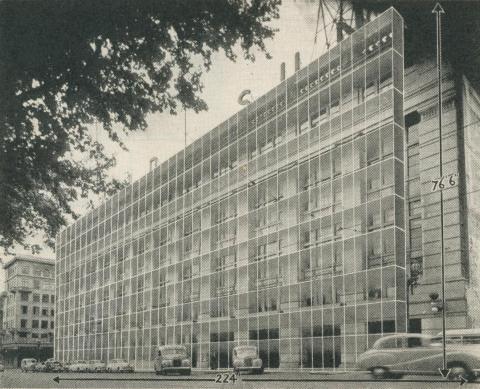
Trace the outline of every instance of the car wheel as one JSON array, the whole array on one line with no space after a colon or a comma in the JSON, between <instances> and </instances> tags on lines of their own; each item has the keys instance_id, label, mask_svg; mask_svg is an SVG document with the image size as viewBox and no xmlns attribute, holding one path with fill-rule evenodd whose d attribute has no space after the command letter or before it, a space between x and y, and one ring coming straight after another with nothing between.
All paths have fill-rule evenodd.
<instances>
[{"instance_id":1,"label":"car wheel","mask_svg":"<svg viewBox=\"0 0 480 389\"><path fill-rule=\"evenodd\" d=\"M468 380L470 380L472 376L472 375L471 371L462 364L460 363L454 363L447 365L450 370L450 371L447 378L452 381L456 381L460 379L460 377L462 377Z\"/></svg>"},{"instance_id":2,"label":"car wheel","mask_svg":"<svg viewBox=\"0 0 480 389\"><path fill-rule=\"evenodd\" d=\"M372 376L376 379L382 379L387 377L388 375L388 369L385 368L380 366L378 366L373 368L372 367L371 372Z\"/></svg>"}]
</instances>

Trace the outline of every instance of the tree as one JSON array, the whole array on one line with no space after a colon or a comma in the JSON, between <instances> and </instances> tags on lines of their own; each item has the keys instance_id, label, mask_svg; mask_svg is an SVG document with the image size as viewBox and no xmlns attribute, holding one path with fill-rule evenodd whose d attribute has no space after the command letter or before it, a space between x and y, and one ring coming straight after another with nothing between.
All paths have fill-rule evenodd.
<instances>
[{"instance_id":1,"label":"tree","mask_svg":"<svg viewBox=\"0 0 480 389\"><path fill-rule=\"evenodd\" d=\"M77 199L96 193L112 193L123 184L108 177L108 169L116 162L89 132L89 126L97 122L108 134L110 139L123 147L121 134L146 128L146 115L157 112L175 113L183 107L197 112L207 108L201 97L203 72L210 70L213 52L223 51L229 59L236 60L235 48L239 47L246 60L254 60L254 49L268 56L264 41L273 37L275 30L268 24L278 17L279 0L74 0L42 1L8 0L0 3L0 138L0 245L7 251L17 244L27 245L29 235L37 231L45 232L46 242L52 245L54 236L66 222L68 216L77 217L70 204ZM77 154L83 156L83 162L71 156Z\"/></svg>"}]
</instances>

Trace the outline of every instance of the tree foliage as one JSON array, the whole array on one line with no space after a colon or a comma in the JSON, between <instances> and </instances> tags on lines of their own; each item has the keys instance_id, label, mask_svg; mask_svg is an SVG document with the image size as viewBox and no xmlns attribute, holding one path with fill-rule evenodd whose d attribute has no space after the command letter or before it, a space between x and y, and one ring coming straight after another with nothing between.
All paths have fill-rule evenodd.
<instances>
[{"instance_id":1,"label":"tree foliage","mask_svg":"<svg viewBox=\"0 0 480 389\"><path fill-rule=\"evenodd\" d=\"M157 112L175 113L182 107L198 111L208 108L201 97L203 72L211 68L213 52L223 51L228 58L235 61L238 47L246 59L254 60L254 50L269 56L263 43L275 33L269 22L278 17L279 0L79 0L37 1L7 0L0 3L0 244L6 251L16 244L26 245L31 233L43 231L49 244L69 215L76 217L71 205L76 199L95 193L112 193L123 183L108 178L108 169L116 162L88 130L95 122L108 133L110 139L123 147L119 133L146 129L146 115Z\"/></svg>"}]
</instances>

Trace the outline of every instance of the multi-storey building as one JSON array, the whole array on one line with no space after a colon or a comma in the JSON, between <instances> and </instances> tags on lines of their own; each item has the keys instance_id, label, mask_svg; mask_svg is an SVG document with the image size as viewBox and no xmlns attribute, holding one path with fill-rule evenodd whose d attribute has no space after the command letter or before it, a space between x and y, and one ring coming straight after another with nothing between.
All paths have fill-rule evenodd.
<instances>
[{"instance_id":1,"label":"multi-storey building","mask_svg":"<svg viewBox=\"0 0 480 389\"><path fill-rule=\"evenodd\" d=\"M3 266L6 272L6 294L4 298L4 307L1 351L7 367L18 367L22 358L32 357L43 360L53 355L54 310L55 306L55 293L54 270L55 264L53 260L26 255L20 255L15 257Z\"/></svg>"},{"instance_id":2,"label":"multi-storey building","mask_svg":"<svg viewBox=\"0 0 480 389\"><path fill-rule=\"evenodd\" d=\"M431 312L428 293L439 289L438 193L430 194L429 182L438 172L434 116L434 70L429 59L404 71L402 17L391 8L232 117L62 231L57 238L56 282L58 301L55 354L59 360L124 358L134 362L137 368L150 368L158 344L183 343L189 348L194 367L228 367L231 363L231 349L238 344L256 344L267 368L353 368L357 357L383 334L407 331L407 314L414 329L433 332L439 329L439 318ZM476 294L468 275L473 262L464 248L465 229L461 227L471 201L464 195L476 181L473 150L470 159L463 155L470 176L463 175L463 183L445 191L446 210L458 216L448 219L448 291L456 290L447 307L450 327L467 327L474 320L466 302ZM445 165L455 169L452 163L463 146L458 135L455 142L445 142ZM453 123L462 111L450 100L447 92L445 115L453 115ZM458 132L459 127L449 122L444 135ZM417 280L412 295L407 289L408 280ZM468 90L469 99L476 99L474 91Z\"/></svg>"}]
</instances>

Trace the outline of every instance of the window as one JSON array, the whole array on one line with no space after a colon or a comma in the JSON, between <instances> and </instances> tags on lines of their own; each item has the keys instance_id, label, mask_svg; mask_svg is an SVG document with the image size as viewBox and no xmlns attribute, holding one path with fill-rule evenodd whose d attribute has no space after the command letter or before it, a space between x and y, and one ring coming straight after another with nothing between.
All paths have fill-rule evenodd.
<instances>
[{"instance_id":1,"label":"window","mask_svg":"<svg viewBox=\"0 0 480 389\"><path fill-rule=\"evenodd\" d=\"M42 295L42 302L44 303L48 303L49 301L49 295Z\"/></svg>"},{"instance_id":2,"label":"window","mask_svg":"<svg viewBox=\"0 0 480 389\"><path fill-rule=\"evenodd\" d=\"M25 292L21 292L21 301L29 301L29 293Z\"/></svg>"},{"instance_id":3,"label":"window","mask_svg":"<svg viewBox=\"0 0 480 389\"><path fill-rule=\"evenodd\" d=\"M28 306L21 306L21 310L22 314L27 314L28 312Z\"/></svg>"},{"instance_id":4,"label":"window","mask_svg":"<svg viewBox=\"0 0 480 389\"><path fill-rule=\"evenodd\" d=\"M33 302L40 302L40 295L36 294L33 294Z\"/></svg>"},{"instance_id":5,"label":"window","mask_svg":"<svg viewBox=\"0 0 480 389\"><path fill-rule=\"evenodd\" d=\"M31 336L32 338L37 339L39 337L38 334L39 333L32 333Z\"/></svg>"},{"instance_id":6,"label":"window","mask_svg":"<svg viewBox=\"0 0 480 389\"><path fill-rule=\"evenodd\" d=\"M38 306L34 306L33 309L33 313L34 315L38 315L39 313L39 308Z\"/></svg>"},{"instance_id":7,"label":"window","mask_svg":"<svg viewBox=\"0 0 480 389\"><path fill-rule=\"evenodd\" d=\"M33 285L34 289L39 289L41 288L41 284L40 280L36 279L33 280Z\"/></svg>"},{"instance_id":8,"label":"window","mask_svg":"<svg viewBox=\"0 0 480 389\"><path fill-rule=\"evenodd\" d=\"M54 327L54 321L51 321L50 324L50 328L53 329Z\"/></svg>"},{"instance_id":9,"label":"window","mask_svg":"<svg viewBox=\"0 0 480 389\"><path fill-rule=\"evenodd\" d=\"M52 317L53 315L54 317L54 310L53 309L50 311Z\"/></svg>"},{"instance_id":10,"label":"window","mask_svg":"<svg viewBox=\"0 0 480 389\"><path fill-rule=\"evenodd\" d=\"M22 328L26 328L27 326L27 321L26 319L22 319L20 322L20 327Z\"/></svg>"},{"instance_id":11,"label":"window","mask_svg":"<svg viewBox=\"0 0 480 389\"><path fill-rule=\"evenodd\" d=\"M41 323L41 328L44 329L48 329L48 321L46 321L42 320Z\"/></svg>"},{"instance_id":12,"label":"window","mask_svg":"<svg viewBox=\"0 0 480 389\"><path fill-rule=\"evenodd\" d=\"M32 328L39 328L39 321L37 320L32 320Z\"/></svg>"},{"instance_id":13,"label":"window","mask_svg":"<svg viewBox=\"0 0 480 389\"><path fill-rule=\"evenodd\" d=\"M22 266L22 274L28 274L26 275L30 274L30 268L28 266L24 266L23 268Z\"/></svg>"},{"instance_id":14,"label":"window","mask_svg":"<svg viewBox=\"0 0 480 389\"><path fill-rule=\"evenodd\" d=\"M48 316L48 310L46 309L42 309L42 316Z\"/></svg>"}]
</instances>

